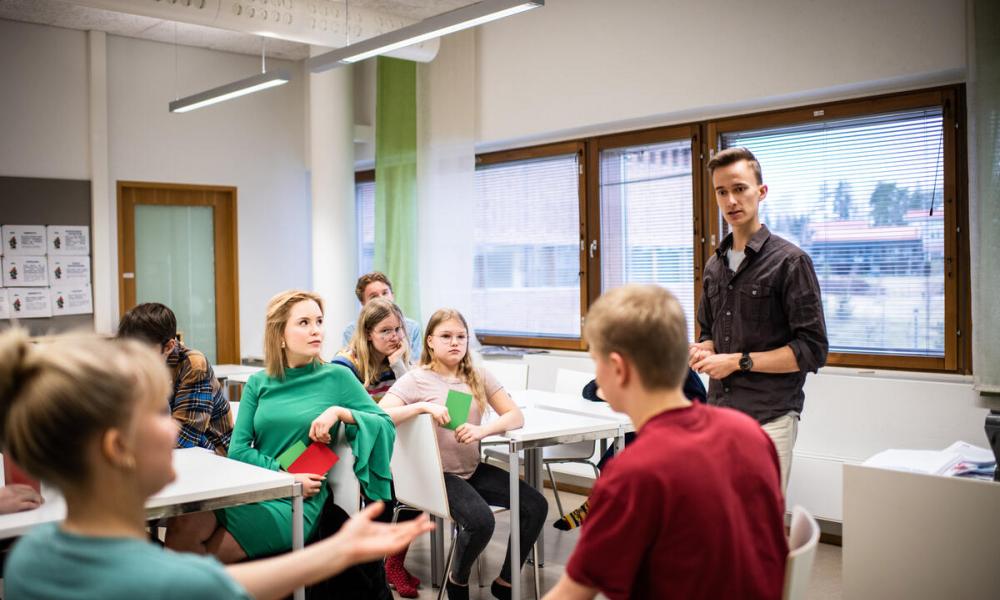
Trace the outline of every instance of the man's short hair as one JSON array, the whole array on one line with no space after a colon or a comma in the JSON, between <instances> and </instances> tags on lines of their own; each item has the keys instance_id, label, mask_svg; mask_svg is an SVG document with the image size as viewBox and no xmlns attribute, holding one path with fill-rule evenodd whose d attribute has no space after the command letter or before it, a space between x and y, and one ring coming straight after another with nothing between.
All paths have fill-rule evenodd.
<instances>
[{"instance_id":1,"label":"man's short hair","mask_svg":"<svg viewBox=\"0 0 1000 600\"><path fill-rule=\"evenodd\" d=\"M356 288L356 295L359 301L363 304L365 303L364 297L364 292L368 285L376 281L384 283L391 291L393 287L387 276L381 272L375 271L361 276L357 281Z\"/></svg>"},{"instance_id":2,"label":"man's short hair","mask_svg":"<svg viewBox=\"0 0 1000 600\"><path fill-rule=\"evenodd\" d=\"M596 354L606 356L614 351L626 358L636 366L642 386L649 390L680 388L687 374L688 348L688 335L685 315L679 302L667 289L654 285L628 285L605 292L590 308L585 320L584 337Z\"/></svg>"},{"instance_id":3,"label":"man's short hair","mask_svg":"<svg viewBox=\"0 0 1000 600\"><path fill-rule=\"evenodd\" d=\"M136 306L123 315L119 324L117 336L121 338L139 339L148 343L159 345L161 348L171 340L177 338L177 324L175 315L171 309L160 303L144 303Z\"/></svg>"},{"instance_id":4,"label":"man's short hair","mask_svg":"<svg viewBox=\"0 0 1000 600\"><path fill-rule=\"evenodd\" d=\"M716 168L725 167L743 160L747 161L755 173L757 185L763 185L762 173L760 165L754 154L748 148L742 147L733 147L721 151L714 155L708 163L707 167L711 178Z\"/></svg>"}]
</instances>

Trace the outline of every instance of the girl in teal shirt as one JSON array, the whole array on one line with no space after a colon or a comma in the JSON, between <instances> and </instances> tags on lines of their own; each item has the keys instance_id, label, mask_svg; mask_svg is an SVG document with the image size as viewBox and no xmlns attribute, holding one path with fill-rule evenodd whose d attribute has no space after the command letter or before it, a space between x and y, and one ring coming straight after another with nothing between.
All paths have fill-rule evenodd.
<instances>
[{"instance_id":1,"label":"girl in teal shirt","mask_svg":"<svg viewBox=\"0 0 1000 600\"><path fill-rule=\"evenodd\" d=\"M431 528L425 520L393 527L370 520L381 510L379 503L353 518L335 535L295 553L224 567L215 558L178 554L150 543L145 536L145 501L175 478L171 457L179 428L167 411L168 377L163 361L150 349L134 341L107 341L95 337L58 339L43 346L31 343L24 331L16 328L0 335L0 435L4 451L33 476L55 485L66 499L67 517L63 523L37 526L19 540L7 561L4 576L5 597L34 599L233 598L282 598L298 587L330 577L351 565L372 560L405 547L417 535Z\"/></svg>"}]
</instances>

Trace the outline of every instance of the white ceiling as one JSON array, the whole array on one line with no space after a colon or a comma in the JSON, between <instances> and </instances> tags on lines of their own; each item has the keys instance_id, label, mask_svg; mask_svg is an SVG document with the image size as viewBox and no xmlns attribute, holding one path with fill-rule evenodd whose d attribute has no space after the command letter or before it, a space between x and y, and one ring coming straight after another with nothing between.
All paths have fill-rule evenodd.
<instances>
[{"instance_id":1,"label":"white ceiling","mask_svg":"<svg viewBox=\"0 0 1000 600\"><path fill-rule=\"evenodd\" d=\"M103 31L115 35L259 56L262 37L251 34L81 6L65 0L0 0L0 19L40 24L71 29ZM358 7L415 20L422 19L474 3L470 0L349 0L349 7ZM268 56L292 60L299 60L308 57L309 52L306 44L270 38L266 42Z\"/></svg>"}]
</instances>

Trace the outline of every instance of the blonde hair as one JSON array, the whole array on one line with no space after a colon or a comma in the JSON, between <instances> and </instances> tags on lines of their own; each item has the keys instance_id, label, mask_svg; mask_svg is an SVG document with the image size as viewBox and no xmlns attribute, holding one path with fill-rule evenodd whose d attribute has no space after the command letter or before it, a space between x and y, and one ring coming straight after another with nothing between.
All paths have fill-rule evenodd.
<instances>
[{"instance_id":1,"label":"blonde hair","mask_svg":"<svg viewBox=\"0 0 1000 600\"><path fill-rule=\"evenodd\" d=\"M655 285L628 285L605 292L589 309L584 326L584 337L594 351L604 357L613 352L627 357L635 365L643 386L651 390L680 388L687 373L688 347L687 327L683 309L677 299L666 289Z\"/></svg>"},{"instance_id":2,"label":"blonde hair","mask_svg":"<svg viewBox=\"0 0 1000 600\"><path fill-rule=\"evenodd\" d=\"M86 462L86 445L110 428L127 428L140 398L167 406L170 389L169 375L163 359L146 345L134 340L105 340L92 335L72 335L55 337L43 347L32 343L24 330L16 327L0 335L0 432L4 451L29 473L62 489L77 487L86 482L91 467Z\"/></svg>"},{"instance_id":3,"label":"blonde hair","mask_svg":"<svg viewBox=\"0 0 1000 600\"><path fill-rule=\"evenodd\" d=\"M264 344L265 365L267 374L273 378L284 379L284 371L288 364L286 350L283 346L285 328L288 321L292 306L300 302L311 300L316 302L322 315L324 311L323 299L315 293L298 290L289 290L280 293L271 298L267 304ZM319 364L323 362L321 357L317 356L313 359L312 364Z\"/></svg>"},{"instance_id":4,"label":"blonde hair","mask_svg":"<svg viewBox=\"0 0 1000 600\"><path fill-rule=\"evenodd\" d=\"M396 316L404 338L408 337L402 312L396 304L386 298L380 297L371 300L363 306L358 318L355 330L349 342L348 347L356 361L359 375L364 386L368 387L376 382L378 377L385 368L383 363L387 364L387 356L376 362L374 355L373 348L368 336L380 322L391 316ZM403 354L403 361L409 366L411 359L410 351L408 344Z\"/></svg>"},{"instance_id":5,"label":"blonde hair","mask_svg":"<svg viewBox=\"0 0 1000 600\"><path fill-rule=\"evenodd\" d=\"M487 408L487 399L483 379L474 365L467 345L465 354L458 365L458 372L459 378L470 386L481 415L485 415ZM434 335L435 330L442 322L453 319L459 321L465 329L468 336L469 328L465 319L459 311L447 308L438 310L429 318L423 343L423 350L421 356L421 366L433 366L435 359L429 343L429 338Z\"/></svg>"}]
</instances>

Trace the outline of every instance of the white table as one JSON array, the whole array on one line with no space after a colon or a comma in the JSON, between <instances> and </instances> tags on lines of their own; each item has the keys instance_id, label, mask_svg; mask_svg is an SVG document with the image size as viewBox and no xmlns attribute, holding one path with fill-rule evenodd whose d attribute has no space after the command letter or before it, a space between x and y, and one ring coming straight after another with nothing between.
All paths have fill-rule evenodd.
<instances>
[{"instance_id":1,"label":"white table","mask_svg":"<svg viewBox=\"0 0 1000 600\"><path fill-rule=\"evenodd\" d=\"M225 390L227 399L231 402L239 402L239 396L243 386L254 373L264 370L264 368L260 367L244 365L214 365L213 370L216 377ZM229 393L230 387L234 385L238 386L238 392L234 401Z\"/></svg>"},{"instance_id":2,"label":"white table","mask_svg":"<svg viewBox=\"0 0 1000 600\"><path fill-rule=\"evenodd\" d=\"M517 405L522 408L529 407L543 408L556 411L596 418L613 420L622 424L626 433L634 432L634 427L628 415L613 410L607 402L595 402L585 399L578 395L527 389L528 390L517 390L509 392Z\"/></svg>"},{"instance_id":3,"label":"white table","mask_svg":"<svg viewBox=\"0 0 1000 600\"><path fill-rule=\"evenodd\" d=\"M193 512L198 512L286 497L292 497L292 550L300 550L304 546L303 514L301 486L292 475L265 469L223 457L202 448L174 449L173 464L176 475L175 480L146 502L146 517L151 520ZM55 489L45 486L43 490L46 501L42 506L34 510L0 516L0 539L19 537L36 525L63 521L66 515L65 501ZM295 600L304 600L304 588L295 590Z\"/></svg>"},{"instance_id":4,"label":"white table","mask_svg":"<svg viewBox=\"0 0 1000 600\"><path fill-rule=\"evenodd\" d=\"M589 416L563 410L532 406L522 409L525 421L524 427L510 431L501 436L492 436L483 440L484 444L496 443L507 444L510 480L510 524L511 536L510 545L512 572L512 599L519 600L521 583L519 553L520 540L518 483L520 478L520 451L525 451L525 480L536 489L541 489L542 457L541 448L560 444L611 438L615 439L616 453L624 447L625 424L618 418ZM433 567L436 556L432 552L432 572L437 582L443 575ZM534 557L540 566L543 562L542 544L538 544L538 555Z\"/></svg>"}]
</instances>

